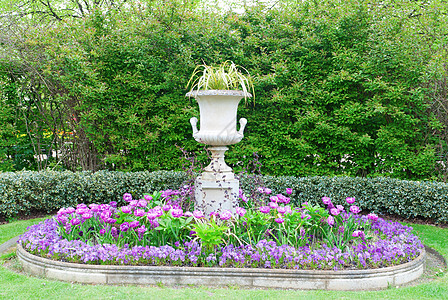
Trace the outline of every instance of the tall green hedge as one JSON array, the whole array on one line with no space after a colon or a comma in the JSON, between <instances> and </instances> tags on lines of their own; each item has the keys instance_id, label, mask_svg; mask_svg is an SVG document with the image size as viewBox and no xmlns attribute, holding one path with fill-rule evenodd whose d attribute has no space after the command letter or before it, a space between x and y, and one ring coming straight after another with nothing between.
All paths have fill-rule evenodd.
<instances>
[{"instance_id":1,"label":"tall green hedge","mask_svg":"<svg viewBox=\"0 0 448 300\"><path fill-rule=\"evenodd\" d=\"M434 54L421 34L426 23L416 23L409 12L413 12L425 20L431 20L431 12L404 0L386 6L384 2L334 1L279 1L277 5L269 9L260 4L247 9L245 13L213 13L182 5L183 1L169 0L163 7L139 6L133 1L119 11L97 12L83 18L52 22L50 26L37 25L21 33L23 38L4 45L22 53L24 60L0 59L1 101L8 104L8 109L0 109L0 119L10 125L0 128L0 149L11 147L7 137L44 141L45 129L57 136L57 130L70 133L72 145L60 158L64 162L57 165L71 169L96 170L102 169L128 171L181 170L179 146L191 151L203 149L192 139L189 118L200 115L195 100L185 98L187 80L197 64L217 64L229 59L244 67L254 76L256 99L240 105L238 116L248 118L245 138L228 152L227 161L237 170L248 164L254 152L259 152L263 174L301 176L328 176L339 175L372 177L380 175L404 179L431 179L438 178L436 148L440 141L432 133L442 125L428 113L429 92L422 87L430 71L428 64ZM16 152L0 150L0 168L7 170L21 170L25 164L18 165L13 159L22 151L18 147ZM40 116L49 107L61 115ZM26 134L25 120L36 127ZM63 138L53 140L66 148ZM23 119L24 104L27 108L27 119Z\"/></svg>"},{"instance_id":2,"label":"tall green hedge","mask_svg":"<svg viewBox=\"0 0 448 300\"><path fill-rule=\"evenodd\" d=\"M25 171L13 173L0 173L0 215L6 217L12 217L18 214L25 214L35 211L50 212L63 207L74 206L79 203L108 203L116 200L120 205L124 204L122 197L124 193L130 193L136 198L142 197L146 193L168 189L178 189L187 179L186 173L171 171L143 172L115 172L103 171L94 173L90 172L55 172L51 171L39 172ZM253 175L240 175L241 187L247 195L254 191L259 183L272 189L274 194L285 193L286 188L292 188L294 192L291 196L293 204L299 204L305 201L321 204L321 197L326 196L331 197L335 204L345 204L345 197L355 197L359 206L366 211L394 214L407 218L419 217L432 219L441 223L448 223L448 185L444 183L424 181L410 181L387 178L333 177L283 177L261 176L255 183Z\"/></svg>"}]
</instances>

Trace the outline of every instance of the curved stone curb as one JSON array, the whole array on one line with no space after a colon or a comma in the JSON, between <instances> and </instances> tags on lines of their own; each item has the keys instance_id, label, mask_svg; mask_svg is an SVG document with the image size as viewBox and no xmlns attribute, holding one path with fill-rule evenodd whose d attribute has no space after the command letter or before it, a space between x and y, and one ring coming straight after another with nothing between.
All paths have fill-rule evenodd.
<instances>
[{"instance_id":1,"label":"curved stone curb","mask_svg":"<svg viewBox=\"0 0 448 300\"><path fill-rule=\"evenodd\" d=\"M7 250L15 245L19 239L20 236L17 236L0 245L0 254L7 251Z\"/></svg>"},{"instance_id":2,"label":"curved stone curb","mask_svg":"<svg viewBox=\"0 0 448 300\"><path fill-rule=\"evenodd\" d=\"M437 257L442 263L444 268L447 269L448 267L447 262L444 256L442 255L437 251L425 245L425 251Z\"/></svg>"},{"instance_id":3,"label":"curved stone curb","mask_svg":"<svg viewBox=\"0 0 448 300\"><path fill-rule=\"evenodd\" d=\"M188 285L221 286L235 285L243 287L258 288L304 289L351 290L368 290L381 289L410 282L420 277L423 273L426 254L424 250L419 257L412 261L398 266L367 270L351 270L329 271L270 269L188 267L142 266L90 265L55 261L39 257L26 252L19 243L17 247L17 256L25 271L34 275L64 281L97 284L130 284L153 285L159 284L170 285Z\"/></svg>"}]
</instances>

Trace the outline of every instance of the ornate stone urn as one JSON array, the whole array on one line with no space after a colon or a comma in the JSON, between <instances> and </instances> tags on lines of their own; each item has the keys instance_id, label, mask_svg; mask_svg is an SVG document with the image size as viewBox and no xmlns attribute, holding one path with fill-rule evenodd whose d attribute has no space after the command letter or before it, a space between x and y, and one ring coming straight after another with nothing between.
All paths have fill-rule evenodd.
<instances>
[{"instance_id":1,"label":"ornate stone urn","mask_svg":"<svg viewBox=\"0 0 448 300\"><path fill-rule=\"evenodd\" d=\"M238 204L239 182L235 177L231 169L225 162L224 157L225 153L228 149L228 145L235 144L241 141L247 120L244 117L239 120L240 127L237 131L237 110L240 100L245 97L251 97L251 94L243 91L225 90L195 90L186 94L186 96L195 98L199 104L200 114L200 126L198 130L197 125L198 119L194 117L190 119L193 131L193 136L197 142L204 144L210 145L209 149L211 153L211 163L207 166L202 174L196 179L195 186L196 209L200 209L207 214L213 211L218 212L228 210L234 213Z\"/></svg>"}]
</instances>

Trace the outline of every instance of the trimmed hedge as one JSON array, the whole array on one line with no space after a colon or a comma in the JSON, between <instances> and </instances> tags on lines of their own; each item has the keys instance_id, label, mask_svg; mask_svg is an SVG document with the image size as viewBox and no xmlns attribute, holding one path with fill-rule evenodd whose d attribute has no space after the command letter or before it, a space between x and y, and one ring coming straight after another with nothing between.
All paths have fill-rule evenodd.
<instances>
[{"instance_id":1,"label":"trimmed hedge","mask_svg":"<svg viewBox=\"0 0 448 300\"><path fill-rule=\"evenodd\" d=\"M156 190L173 189L180 187L187 178L186 173L171 171L141 172L130 173L103 171L94 173L90 172L63 172L47 171L41 172L24 171L0 173L0 216L12 217L18 214L29 214L32 210L50 212L62 207L73 206L79 203L108 203L113 200L123 204L122 195L128 191L136 198ZM292 201L296 204L306 201L319 204L323 196L331 197L334 204L345 204L345 197L356 197L357 203L363 210L381 213L397 214L405 218L419 217L432 219L440 223L448 223L448 184L438 182L420 181L408 181L382 177L374 178L344 177L308 177L298 178L290 176L284 177L261 176L261 180L266 187L270 187L274 194L284 192L287 187L293 188ZM241 188L247 193L249 193L258 187L252 176L241 175Z\"/></svg>"},{"instance_id":2,"label":"trimmed hedge","mask_svg":"<svg viewBox=\"0 0 448 300\"><path fill-rule=\"evenodd\" d=\"M171 188L178 188L186 178L185 173L171 171L141 172L115 172L105 171L93 172L47 171L38 172L32 171L24 171L20 172L12 172L0 173L0 214L9 217L14 216L20 213L27 214L33 211L41 211L50 212L63 207L74 206L79 203L108 203L115 200L120 204L124 204L122 196L125 193L130 193L135 197L142 197L144 193Z\"/></svg>"},{"instance_id":3,"label":"trimmed hedge","mask_svg":"<svg viewBox=\"0 0 448 300\"><path fill-rule=\"evenodd\" d=\"M326 196L331 198L334 204L348 205L345 201L346 197L356 197L356 204L364 210L384 214L396 214L405 218L413 218L418 217L431 219L439 223L448 223L448 184L439 182L423 181L412 181L402 180L384 177L368 178L354 177L326 177L322 176L297 178L295 177L278 177L264 176L265 186L271 188L274 194L284 192L287 187L293 188L292 201L296 203L307 201L321 204L321 197ZM243 189L247 190L249 186L242 177L242 185Z\"/></svg>"}]
</instances>

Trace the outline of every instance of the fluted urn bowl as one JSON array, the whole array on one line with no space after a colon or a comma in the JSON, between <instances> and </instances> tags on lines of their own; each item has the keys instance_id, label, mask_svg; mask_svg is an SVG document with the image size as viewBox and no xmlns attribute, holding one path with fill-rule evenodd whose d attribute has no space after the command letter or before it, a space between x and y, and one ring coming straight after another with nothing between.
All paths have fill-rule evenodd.
<instances>
[{"instance_id":1,"label":"fluted urn bowl","mask_svg":"<svg viewBox=\"0 0 448 300\"><path fill-rule=\"evenodd\" d=\"M193 97L198 101L200 112L200 127L198 131L197 125L198 119L195 117L189 119L193 129L193 137L200 143L216 146L224 146L239 143L244 136L243 133L247 121L244 117L239 120L240 128L237 132L237 110L239 103L242 98L247 98L252 96L251 94L243 91L225 90L196 90L186 94L187 97Z\"/></svg>"}]
</instances>

